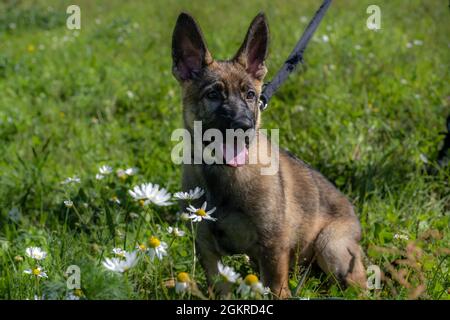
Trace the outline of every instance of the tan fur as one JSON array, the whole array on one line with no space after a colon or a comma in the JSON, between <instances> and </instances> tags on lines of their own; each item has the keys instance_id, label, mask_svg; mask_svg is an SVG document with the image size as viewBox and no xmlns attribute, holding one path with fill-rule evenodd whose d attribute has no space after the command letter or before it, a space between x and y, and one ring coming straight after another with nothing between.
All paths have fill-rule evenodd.
<instances>
[{"instance_id":1,"label":"tan fur","mask_svg":"<svg viewBox=\"0 0 450 320\"><path fill-rule=\"evenodd\" d=\"M289 297L288 278L290 267L297 262L302 264L316 262L326 272L331 274L344 284L365 287L365 272L361 258L361 249L358 243L361 237L359 222L348 199L319 173L280 148L279 158L280 167L277 175L260 175L261 163L234 168L224 165L183 165L183 189L188 190L198 186L206 189L206 196L195 203L198 207L206 199L209 208L218 207L214 215L216 222L201 222L198 227L197 246L201 262L206 272L209 283L212 284L217 272L217 263L223 255L245 253L257 264L264 285L269 287L275 296L281 298ZM174 55L174 74L179 80L182 88L184 125L188 130L192 130L194 120L206 123L216 123L215 113L210 111L212 103L202 97L202 88L209 83L221 83L220 90L228 93L223 103L232 105L232 99L239 100L249 83L254 88L258 97L261 92L265 68L263 64L249 73L248 59L249 45L262 45L257 42L265 25L265 17L258 16L252 24L243 45L234 59L229 61L214 61L207 50L204 56L204 63L200 75L191 79L179 79L187 76L178 71L186 66L177 66L178 57ZM256 130L260 125L260 114L257 102L247 102L247 107L254 113ZM249 153L257 153L256 138L270 144L262 133L258 132L257 137L250 143ZM175 31L174 43L184 39ZM191 20L182 22L184 27ZM204 42L200 32L199 37Z\"/></svg>"}]
</instances>

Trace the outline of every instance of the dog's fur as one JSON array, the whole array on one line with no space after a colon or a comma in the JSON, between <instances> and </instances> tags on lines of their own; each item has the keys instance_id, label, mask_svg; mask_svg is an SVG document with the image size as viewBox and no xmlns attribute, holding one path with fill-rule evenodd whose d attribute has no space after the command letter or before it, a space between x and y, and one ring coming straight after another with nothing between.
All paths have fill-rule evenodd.
<instances>
[{"instance_id":1,"label":"dog's fur","mask_svg":"<svg viewBox=\"0 0 450 320\"><path fill-rule=\"evenodd\" d=\"M361 235L359 222L348 199L319 173L285 150L279 150L279 172L274 175L260 175L261 164L251 164L235 167L225 165L185 164L183 168L183 190L188 190L198 186L206 189L206 194L197 204L207 201L209 209L213 207L218 208L213 215L217 222L204 221L199 224L196 244L201 264L205 268L209 283L212 284L218 271L217 264L222 255L246 253L258 266L263 284L269 287L275 296L281 298L289 297L288 280L289 269L297 262L304 264L316 261L321 268L343 283L366 287L365 272L361 258L362 251L358 243ZM194 121L202 121L204 130L211 128L225 129L230 128L256 129L258 139L268 142L266 137L258 131L260 124L260 114L258 103L266 70L264 63L267 55L269 34L265 14L258 14L252 22L242 45L233 59L226 61L215 61L209 52L199 27L190 15L182 13L178 18L173 35L172 51L173 61L173 73L181 85L182 93L184 126L192 133ZM257 152L255 144L250 142L248 153Z\"/></svg>"}]
</instances>

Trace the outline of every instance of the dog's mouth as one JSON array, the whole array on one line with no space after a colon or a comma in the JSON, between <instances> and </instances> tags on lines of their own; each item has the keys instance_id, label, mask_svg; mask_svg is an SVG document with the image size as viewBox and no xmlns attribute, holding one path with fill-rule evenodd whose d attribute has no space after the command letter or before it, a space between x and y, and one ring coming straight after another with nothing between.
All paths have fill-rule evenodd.
<instances>
[{"instance_id":1,"label":"dog's mouth","mask_svg":"<svg viewBox=\"0 0 450 320\"><path fill-rule=\"evenodd\" d=\"M234 168L244 166L248 161L248 145L244 143L239 143L233 142L235 143L222 144L222 148L224 164Z\"/></svg>"}]
</instances>

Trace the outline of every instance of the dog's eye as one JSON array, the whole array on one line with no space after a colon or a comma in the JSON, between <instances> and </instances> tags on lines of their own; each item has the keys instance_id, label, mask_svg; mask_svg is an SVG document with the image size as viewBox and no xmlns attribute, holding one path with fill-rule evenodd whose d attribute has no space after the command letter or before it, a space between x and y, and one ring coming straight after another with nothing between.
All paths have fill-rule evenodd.
<instances>
[{"instance_id":1,"label":"dog's eye","mask_svg":"<svg viewBox=\"0 0 450 320\"><path fill-rule=\"evenodd\" d=\"M215 90L211 90L213 91L208 92L206 96L208 99L212 100L216 100L220 99L220 93Z\"/></svg>"},{"instance_id":2,"label":"dog's eye","mask_svg":"<svg viewBox=\"0 0 450 320\"><path fill-rule=\"evenodd\" d=\"M256 93L253 91L251 90L247 92L246 99L248 100L252 100L256 97Z\"/></svg>"}]
</instances>

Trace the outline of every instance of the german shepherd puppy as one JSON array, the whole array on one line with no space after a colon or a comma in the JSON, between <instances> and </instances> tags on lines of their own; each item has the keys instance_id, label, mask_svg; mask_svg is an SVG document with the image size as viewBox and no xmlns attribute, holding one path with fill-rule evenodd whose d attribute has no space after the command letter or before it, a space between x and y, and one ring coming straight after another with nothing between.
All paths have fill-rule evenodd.
<instances>
[{"instance_id":1,"label":"german shepherd puppy","mask_svg":"<svg viewBox=\"0 0 450 320\"><path fill-rule=\"evenodd\" d=\"M183 164L183 190L187 191L199 185L206 190L204 198L199 200L198 205L207 200L208 208L217 207L213 215L218 221L203 221L198 226L196 245L200 262L205 269L209 284L213 284L218 272L217 263L223 255L246 253L258 267L263 285L269 287L274 295L279 298L289 297L288 278L289 268L298 262L302 264L317 262L321 269L345 285L355 285L366 287L365 270L361 258L362 252L358 242L361 236L360 224L348 199L342 194L323 176L287 151L279 149L279 171L274 175L260 175L261 164L234 163L214 164ZM200 28L189 14L180 13L174 29L172 47L173 73L182 88L183 116L185 128L192 134L195 121L202 121L203 130L214 128L221 130L230 129L255 129L256 137L270 144L269 139L259 131L260 123L259 97L267 70L264 63L268 53L269 31L264 13L258 14L251 23L243 43L232 60L222 61L214 60L208 50ZM246 144L246 154L258 152L255 138Z\"/></svg>"}]
</instances>

